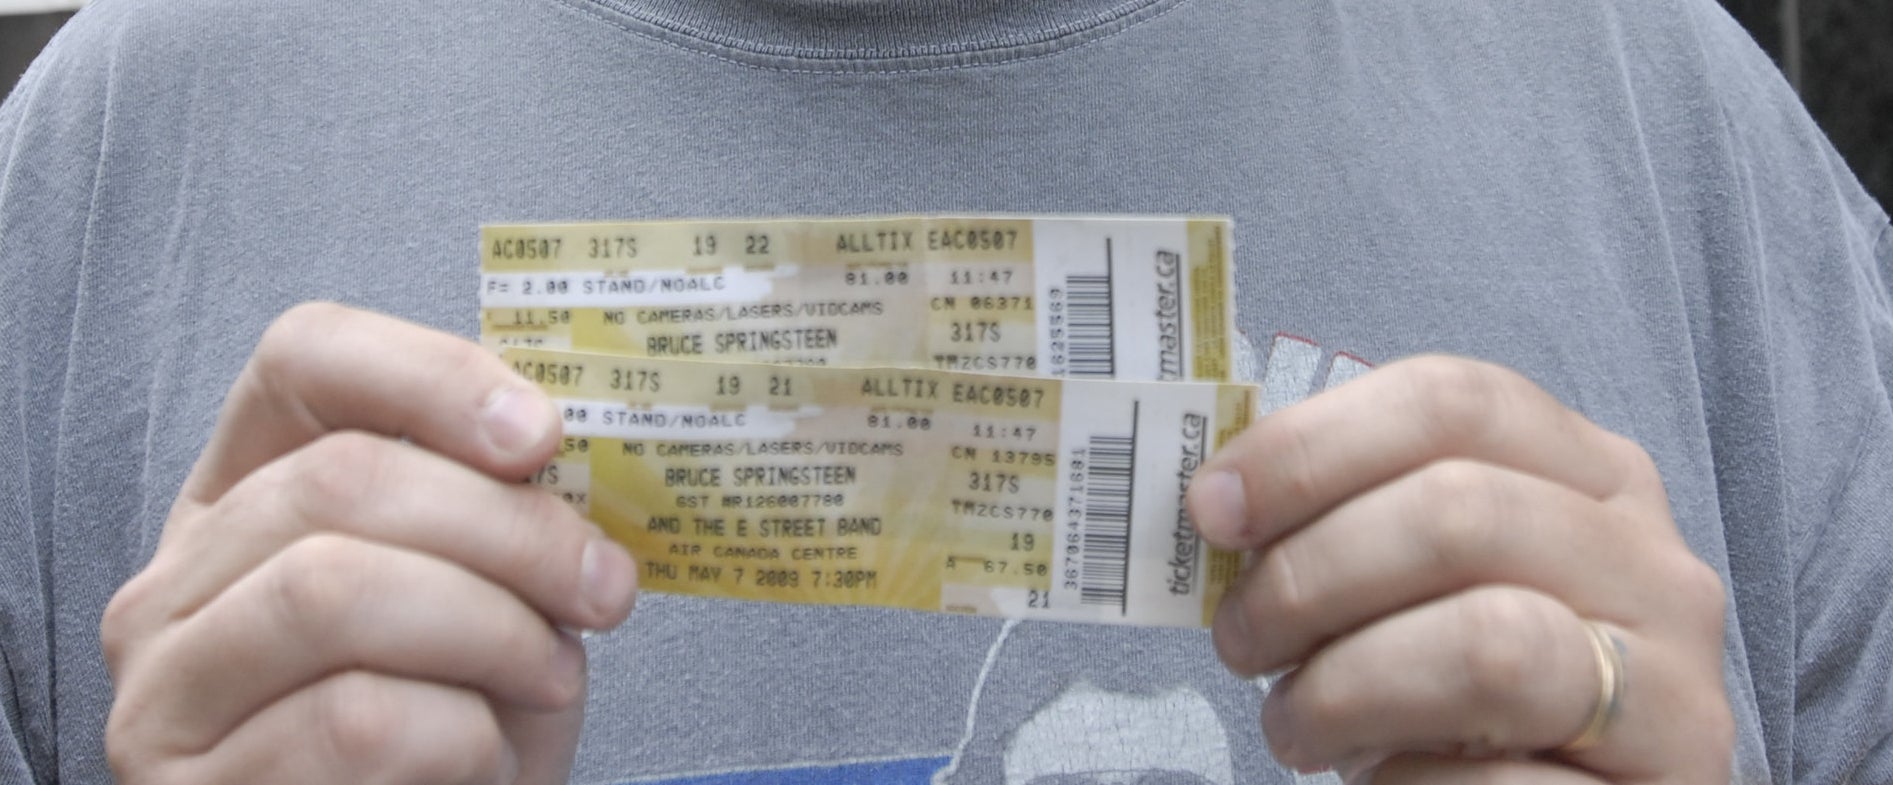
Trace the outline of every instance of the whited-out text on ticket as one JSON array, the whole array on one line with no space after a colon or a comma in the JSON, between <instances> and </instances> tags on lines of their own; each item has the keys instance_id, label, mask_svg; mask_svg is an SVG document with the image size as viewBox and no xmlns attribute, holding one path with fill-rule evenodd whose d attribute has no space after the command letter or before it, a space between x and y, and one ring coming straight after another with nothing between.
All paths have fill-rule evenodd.
<instances>
[{"instance_id":1,"label":"whited-out text on ticket","mask_svg":"<svg viewBox=\"0 0 1893 785\"><path fill-rule=\"evenodd\" d=\"M1228 380L1233 326L1229 220L1218 217L1104 217L907 216L897 217L487 225L482 228L481 337L488 346L568 349L645 357L822 365L894 366L999 373L1141 380Z\"/></svg>"}]
</instances>

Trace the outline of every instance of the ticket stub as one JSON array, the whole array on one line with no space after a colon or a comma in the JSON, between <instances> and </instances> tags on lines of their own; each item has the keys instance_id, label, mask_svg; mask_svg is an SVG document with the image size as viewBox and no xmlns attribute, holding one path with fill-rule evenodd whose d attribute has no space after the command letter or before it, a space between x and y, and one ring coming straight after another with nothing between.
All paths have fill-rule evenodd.
<instances>
[{"instance_id":1,"label":"ticket stub","mask_svg":"<svg viewBox=\"0 0 1893 785\"><path fill-rule=\"evenodd\" d=\"M990 375L920 369L777 366L631 358L511 347L503 355L516 371L541 385L559 404L566 436L559 456L535 479L581 509L638 558L643 588L695 595L809 603L871 605L1025 618L1167 626L1203 626L1240 566L1237 554L1210 550L1197 538L1183 502L1185 487L1206 457L1248 424L1258 391L1244 384L1132 382Z\"/></svg>"},{"instance_id":2,"label":"ticket stub","mask_svg":"<svg viewBox=\"0 0 1893 785\"><path fill-rule=\"evenodd\" d=\"M514 346L592 351L629 356L790 364L918 367L996 373L1150 380L1228 380L1233 322L1229 220L1220 218L1107 217L905 216L890 217L488 225L482 228L482 341L494 349Z\"/></svg>"}]
</instances>

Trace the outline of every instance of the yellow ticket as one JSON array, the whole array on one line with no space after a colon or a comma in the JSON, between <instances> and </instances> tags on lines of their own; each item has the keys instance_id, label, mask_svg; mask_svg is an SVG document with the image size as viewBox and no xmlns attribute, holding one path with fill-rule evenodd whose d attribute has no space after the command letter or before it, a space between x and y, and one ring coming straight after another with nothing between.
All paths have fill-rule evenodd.
<instances>
[{"instance_id":1,"label":"yellow ticket","mask_svg":"<svg viewBox=\"0 0 1893 785\"><path fill-rule=\"evenodd\" d=\"M492 348L519 346L667 358L818 365L897 366L999 373L1149 380L1228 380L1233 323L1229 220L1220 218L1110 217L901 216L895 217L488 225L482 228L482 341Z\"/></svg>"},{"instance_id":2,"label":"yellow ticket","mask_svg":"<svg viewBox=\"0 0 1893 785\"><path fill-rule=\"evenodd\" d=\"M1011 617L1170 626L1206 626L1215 603L1238 569L1238 556L1202 546L1183 506L1184 489L1205 457L1248 424L1258 392L1245 384L1138 382L1003 376L916 369L775 366L632 358L510 347L503 356L516 371L544 387L557 401L567 434L560 454L536 479L581 509L637 557L644 588L703 596L810 603L874 605Z\"/></svg>"}]
</instances>

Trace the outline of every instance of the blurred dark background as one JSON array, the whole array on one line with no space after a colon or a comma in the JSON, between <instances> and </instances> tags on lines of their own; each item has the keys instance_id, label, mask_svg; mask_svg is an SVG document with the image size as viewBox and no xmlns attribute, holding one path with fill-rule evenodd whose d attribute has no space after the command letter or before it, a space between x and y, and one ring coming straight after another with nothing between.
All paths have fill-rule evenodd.
<instances>
[{"instance_id":1,"label":"blurred dark background","mask_svg":"<svg viewBox=\"0 0 1893 785\"><path fill-rule=\"evenodd\" d=\"M1893 0L1722 0L1722 4L1741 22L1781 66L1813 114L1882 206L1893 208Z\"/></svg>"},{"instance_id":2,"label":"blurred dark background","mask_svg":"<svg viewBox=\"0 0 1893 785\"><path fill-rule=\"evenodd\" d=\"M1722 0L1724 6L1741 21L1780 65L1835 144L1883 206L1893 206L1893 0ZM0 90L9 90L20 72L71 13L7 13L10 1L22 8L77 4L77 0L0 0Z\"/></svg>"}]
</instances>

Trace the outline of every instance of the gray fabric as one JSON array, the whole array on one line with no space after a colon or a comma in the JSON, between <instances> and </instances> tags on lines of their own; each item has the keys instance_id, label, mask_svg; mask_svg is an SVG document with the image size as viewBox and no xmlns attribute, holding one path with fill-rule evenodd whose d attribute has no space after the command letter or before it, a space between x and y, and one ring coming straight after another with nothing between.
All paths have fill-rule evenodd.
<instances>
[{"instance_id":1,"label":"gray fabric","mask_svg":"<svg viewBox=\"0 0 1893 785\"><path fill-rule=\"evenodd\" d=\"M1313 341L1324 369L1342 351L1379 362L1426 350L1474 355L1518 368L1597 422L1638 440L1659 462L1688 543L1733 581L1726 672L1739 723L1738 781L1893 782L1888 510L1893 510L1893 246L1885 213L1860 190L1761 54L1710 0L1461 0L1457 2L1238 0L1018 3L899 0L404 0L370 3L99 0L68 26L0 110L0 622L8 679L0 781L106 782L101 733L111 694L95 634L103 603L149 556L168 505L208 434L220 398L267 321L296 301L327 297L474 335L479 221L924 211L1209 212L1236 218L1242 327L1266 356L1279 332ZM1169 706L1220 725L1226 759L1165 763L1157 746L1194 739L1125 737L1122 752L1158 781L1290 781L1259 746L1256 690L1219 669L1202 633L1029 624L857 609L796 608L648 596L625 629L592 640L595 685L576 782L894 757L958 756L952 781L1085 782L1085 759L1045 775L1058 735L1105 737L1137 723L1050 716L1069 706Z\"/></svg>"}]
</instances>

